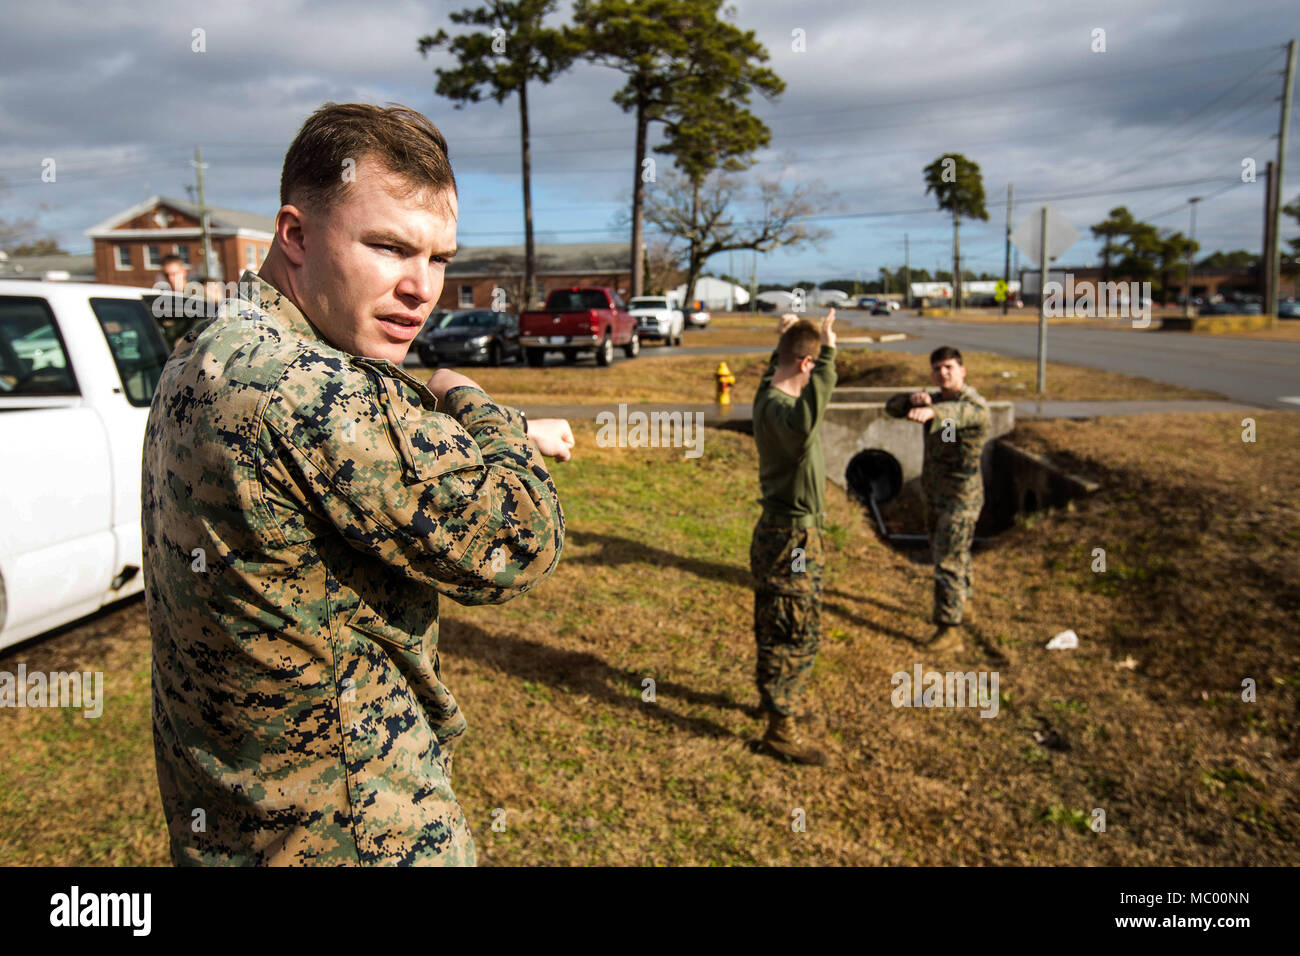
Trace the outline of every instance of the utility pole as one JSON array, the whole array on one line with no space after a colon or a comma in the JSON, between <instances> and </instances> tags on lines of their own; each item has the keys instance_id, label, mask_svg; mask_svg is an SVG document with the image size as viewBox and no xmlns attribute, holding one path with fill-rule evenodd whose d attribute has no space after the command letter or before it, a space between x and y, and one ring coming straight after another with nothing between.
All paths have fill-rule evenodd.
<instances>
[{"instance_id":1,"label":"utility pole","mask_svg":"<svg viewBox=\"0 0 1300 956\"><path fill-rule=\"evenodd\" d=\"M1296 40L1292 39L1289 43L1279 127L1277 154L1275 164L1276 184L1270 190L1274 198L1272 206L1271 251L1267 265L1270 278L1265 287L1269 290L1263 311L1276 320L1277 304L1277 295L1280 288L1281 209L1285 195L1285 156L1288 145L1289 123L1297 55Z\"/></svg>"},{"instance_id":2,"label":"utility pole","mask_svg":"<svg viewBox=\"0 0 1300 956\"><path fill-rule=\"evenodd\" d=\"M206 167L201 158L201 149L196 147L195 158L192 162L196 169L197 175L197 189L202 235L203 259L204 263L202 277L205 280L215 279L219 281L224 279L219 264L214 268L211 243L210 217L205 201L203 171Z\"/></svg>"},{"instance_id":3,"label":"utility pole","mask_svg":"<svg viewBox=\"0 0 1300 956\"><path fill-rule=\"evenodd\" d=\"M1013 185L1008 182L1007 193L1007 206L1006 229L1004 256L1004 275L1003 279L1006 291L1002 304L1002 315L1007 316L1010 296L1010 264L1011 246Z\"/></svg>"},{"instance_id":4,"label":"utility pole","mask_svg":"<svg viewBox=\"0 0 1300 956\"><path fill-rule=\"evenodd\" d=\"M1046 289L1048 269L1049 206L1044 204L1041 211L1040 273L1039 292L1039 313L1037 379L1037 392L1041 397L1045 392L1046 338L1047 323L1046 318Z\"/></svg>"},{"instance_id":5,"label":"utility pole","mask_svg":"<svg viewBox=\"0 0 1300 956\"><path fill-rule=\"evenodd\" d=\"M909 236L905 232L905 253L904 276L904 285L905 305L911 307L910 280L910 255Z\"/></svg>"},{"instance_id":6,"label":"utility pole","mask_svg":"<svg viewBox=\"0 0 1300 956\"><path fill-rule=\"evenodd\" d=\"M1273 277L1271 268L1273 248L1273 212L1275 199L1273 189L1276 180L1273 160L1266 164L1265 174L1263 240L1262 252L1260 260L1260 271L1262 290L1265 306L1263 311L1269 315L1267 304L1276 300L1278 292L1273 287Z\"/></svg>"},{"instance_id":7,"label":"utility pole","mask_svg":"<svg viewBox=\"0 0 1300 956\"><path fill-rule=\"evenodd\" d=\"M756 264L757 250L752 250L751 255L750 286L750 299L749 303L751 311L755 311L757 307L756 298Z\"/></svg>"},{"instance_id":8,"label":"utility pole","mask_svg":"<svg viewBox=\"0 0 1300 956\"><path fill-rule=\"evenodd\" d=\"M727 310L729 313L735 311L734 291L735 287L734 266L734 251L728 251L728 274Z\"/></svg>"},{"instance_id":9,"label":"utility pole","mask_svg":"<svg viewBox=\"0 0 1300 956\"><path fill-rule=\"evenodd\" d=\"M950 302L950 314L954 314L960 310L960 278L959 231L959 218L956 205L954 205L953 215L954 223L953 264L953 283L952 296Z\"/></svg>"},{"instance_id":10,"label":"utility pole","mask_svg":"<svg viewBox=\"0 0 1300 956\"><path fill-rule=\"evenodd\" d=\"M1203 197L1193 197L1189 199L1191 217L1190 218L1190 232L1188 248L1187 274L1184 317L1188 318L1192 317L1192 287L1194 260L1196 205Z\"/></svg>"}]
</instances>

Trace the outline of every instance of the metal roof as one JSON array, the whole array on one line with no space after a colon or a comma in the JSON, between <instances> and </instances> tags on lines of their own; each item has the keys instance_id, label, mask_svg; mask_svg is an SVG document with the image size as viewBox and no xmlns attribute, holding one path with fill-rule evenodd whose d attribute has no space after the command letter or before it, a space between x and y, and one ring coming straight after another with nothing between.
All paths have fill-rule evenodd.
<instances>
[{"instance_id":1,"label":"metal roof","mask_svg":"<svg viewBox=\"0 0 1300 956\"><path fill-rule=\"evenodd\" d=\"M626 242L606 242L602 243L535 244L535 270L538 275L588 273L622 273L630 271L630 244ZM524 245L511 246L461 247L445 273L452 277L492 276L506 274L522 274L524 262Z\"/></svg>"}]
</instances>

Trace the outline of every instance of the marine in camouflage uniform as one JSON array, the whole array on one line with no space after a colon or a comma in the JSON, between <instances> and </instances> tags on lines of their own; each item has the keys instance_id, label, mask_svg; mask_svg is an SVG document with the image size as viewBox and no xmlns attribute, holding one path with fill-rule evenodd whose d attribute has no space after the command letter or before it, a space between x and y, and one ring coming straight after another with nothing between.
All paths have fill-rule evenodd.
<instances>
[{"instance_id":1,"label":"marine in camouflage uniform","mask_svg":"<svg viewBox=\"0 0 1300 956\"><path fill-rule=\"evenodd\" d=\"M988 405L973 387L964 384L954 397L945 398L940 390L928 392L934 417L924 424L924 460L921 481L927 507L928 528L934 565L934 623L940 627L961 625L965 605L972 593L970 550L974 531L984 500L980 458L990 425ZM885 410L894 417L905 417L912 408L910 392L890 397Z\"/></svg>"},{"instance_id":2,"label":"marine in camouflage uniform","mask_svg":"<svg viewBox=\"0 0 1300 956\"><path fill-rule=\"evenodd\" d=\"M753 530L749 560L755 584L754 625L757 650L756 677L762 710L769 716L770 726L765 741L781 754L805 762L825 762L820 752L804 750L794 730L794 718L819 649L824 562L823 540L825 469L818 427L836 380L834 346L824 344L818 352L808 382L797 398L772 385L779 363L779 352L774 350L753 401L753 427L759 462L762 512Z\"/></svg>"},{"instance_id":3,"label":"marine in camouflage uniform","mask_svg":"<svg viewBox=\"0 0 1300 956\"><path fill-rule=\"evenodd\" d=\"M440 409L430 389L388 361L356 357L331 346L288 299L251 271L240 279L251 292L181 341L166 367L151 407L144 446L142 502L147 609L152 633L153 723L157 771L176 864L284 865L474 864L474 843L449 781L451 754L467 723L441 677L438 650L438 595L466 604L498 603L520 595L550 575L560 556L565 524L555 488L519 413L496 404L477 387L452 388Z\"/></svg>"}]
</instances>

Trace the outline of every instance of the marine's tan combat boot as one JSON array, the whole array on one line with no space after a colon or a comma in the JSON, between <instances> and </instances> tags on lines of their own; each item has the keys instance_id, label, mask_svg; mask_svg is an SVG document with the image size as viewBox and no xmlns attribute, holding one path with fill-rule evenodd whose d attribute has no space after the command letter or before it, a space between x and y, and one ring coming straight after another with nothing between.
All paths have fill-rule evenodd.
<instances>
[{"instance_id":1,"label":"marine's tan combat boot","mask_svg":"<svg viewBox=\"0 0 1300 956\"><path fill-rule=\"evenodd\" d=\"M769 712L768 728L761 742L764 748L771 754L805 765L826 766L827 758L821 751L806 745L798 731L794 717Z\"/></svg>"},{"instance_id":2,"label":"marine's tan combat boot","mask_svg":"<svg viewBox=\"0 0 1300 956\"><path fill-rule=\"evenodd\" d=\"M954 654L963 652L964 648L961 625L955 624L939 624L931 637L924 645L925 649L947 654Z\"/></svg>"}]
</instances>

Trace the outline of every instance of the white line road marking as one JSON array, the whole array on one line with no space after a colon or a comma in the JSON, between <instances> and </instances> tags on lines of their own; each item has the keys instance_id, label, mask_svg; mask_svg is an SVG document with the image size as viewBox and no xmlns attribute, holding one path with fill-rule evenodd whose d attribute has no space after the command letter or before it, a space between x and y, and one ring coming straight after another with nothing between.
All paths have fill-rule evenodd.
<instances>
[{"instance_id":1,"label":"white line road marking","mask_svg":"<svg viewBox=\"0 0 1300 956\"><path fill-rule=\"evenodd\" d=\"M1300 396L1279 396L1278 401L1300 405Z\"/></svg>"}]
</instances>

